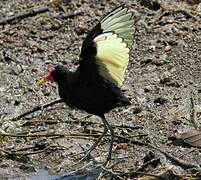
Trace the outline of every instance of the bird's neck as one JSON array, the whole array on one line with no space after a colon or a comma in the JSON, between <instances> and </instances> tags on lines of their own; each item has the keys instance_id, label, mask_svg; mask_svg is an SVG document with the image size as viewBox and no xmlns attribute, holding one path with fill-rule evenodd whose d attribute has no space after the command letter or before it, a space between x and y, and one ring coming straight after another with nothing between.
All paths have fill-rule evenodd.
<instances>
[{"instance_id":1,"label":"bird's neck","mask_svg":"<svg viewBox=\"0 0 201 180\"><path fill-rule=\"evenodd\" d=\"M75 97L74 95L76 91L77 83L77 74L78 73L69 71L67 72L66 70L65 75L66 76L62 76L64 77L58 81L57 80L58 86L58 88L59 94L61 98L67 105L71 107L75 106L74 97Z\"/></svg>"},{"instance_id":2,"label":"bird's neck","mask_svg":"<svg viewBox=\"0 0 201 180\"><path fill-rule=\"evenodd\" d=\"M61 77L57 79L57 83L60 85L61 85L65 84L67 86L71 86L75 83L76 79L76 72L74 72L66 70L66 71L62 73Z\"/></svg>"}]
</instances>

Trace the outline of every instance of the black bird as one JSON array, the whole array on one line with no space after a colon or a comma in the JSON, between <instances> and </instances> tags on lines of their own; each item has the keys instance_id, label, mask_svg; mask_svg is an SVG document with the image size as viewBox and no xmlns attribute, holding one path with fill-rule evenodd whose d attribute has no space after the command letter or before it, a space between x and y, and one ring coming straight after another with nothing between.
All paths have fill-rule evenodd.
<instances>
[{"instance_id":1,"label":"black bird","mask_svg":"<svg viewBox=\"0 0 201 180\"><path fill-rule=\"evenodd\" d=\"M88 151L87 155L96 147L104 135L110 130L111 136L110 146L106 164L111 160L112 147L113 147L114 132L112 128L105 118L104 114L117 107L130 105L130 101L123 93L120 88L124 80L124 76L129 60L129 52L133 43L135 27L134 26L133 14L123 5L122 5L111 12L102 19L87 35L82 46L80 58L80 65L75 72L69 71L66 67L62 66L50 67L47 74L37 83L42 84L48 81L57 83L60 97L68 106L76 108L98 116L102 119L104 126L104 130L102 134L98 139L91 147Z\"/></svg>"}]
</instances>

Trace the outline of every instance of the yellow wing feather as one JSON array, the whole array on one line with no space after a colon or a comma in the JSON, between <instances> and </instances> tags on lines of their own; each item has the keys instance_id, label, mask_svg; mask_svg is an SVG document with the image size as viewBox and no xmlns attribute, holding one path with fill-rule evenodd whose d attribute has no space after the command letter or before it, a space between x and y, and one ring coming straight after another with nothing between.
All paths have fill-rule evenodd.
<instances>
[{"instance_id":1,"label":"yellow wing feather","mask_svg":"<svg viewBox=\"0 0 201 180\"><path fill-rule=\"evenodd\" d=\"M127 8L121 6L110 13L104 18L102 19L101 24L101 28L103 29L103 33L95 38L94 41L96 43L97 51L96 58L96 62L99 67L99 73L105 78L113 83L119 87L123 84L124 79L124 75L128 64L129 58L129 51L132 45L133 41L134 25L134 21L132 18L132 13L129 13Z\"/></svg>"}]
</instances>

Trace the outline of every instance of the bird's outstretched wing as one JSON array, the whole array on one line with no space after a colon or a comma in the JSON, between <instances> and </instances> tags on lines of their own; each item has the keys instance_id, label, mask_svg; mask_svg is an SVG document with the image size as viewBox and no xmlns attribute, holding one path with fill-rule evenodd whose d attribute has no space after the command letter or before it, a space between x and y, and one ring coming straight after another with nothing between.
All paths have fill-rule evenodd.
<instances>
[{"instance_id":1,"label":"bird's outstretched wing","mask_svg":"<svg viewBox=\"0 0 201 180\"><path fill-rule=\"evenodd\" d=\"M121 6L111 12L100 21L88 34L86 38L83 43L81 51L81 56L80 68L82 71L83 75L89 73L97 73L102 77L115 85L119 87L121 86L124 80L124 75L128 64L129 58L129 52L131 48L133 42L135 29L134 26L134 22L132 13L128 11L127 7ZM90 74L89 78L94 76L94 74Z\"/></svg>"}]
</instances>

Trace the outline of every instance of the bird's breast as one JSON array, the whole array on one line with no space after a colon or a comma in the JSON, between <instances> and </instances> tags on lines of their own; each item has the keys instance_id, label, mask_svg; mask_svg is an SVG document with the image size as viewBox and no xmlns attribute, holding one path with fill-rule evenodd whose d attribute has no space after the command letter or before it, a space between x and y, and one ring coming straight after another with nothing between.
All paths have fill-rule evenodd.
<instances>
[{"instance_id":1,"label":"bird's breast","mask_svg":"<svg viewBox=\"0 0 201 180\"><path fill-rule=\"evenodd\" d=\"M69 107L73 107L75 106L74 101L74 91L69 88L62 85L63 86L58 86L58 89L60 97Z\"/></svg>"}]
</instances>

